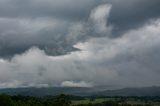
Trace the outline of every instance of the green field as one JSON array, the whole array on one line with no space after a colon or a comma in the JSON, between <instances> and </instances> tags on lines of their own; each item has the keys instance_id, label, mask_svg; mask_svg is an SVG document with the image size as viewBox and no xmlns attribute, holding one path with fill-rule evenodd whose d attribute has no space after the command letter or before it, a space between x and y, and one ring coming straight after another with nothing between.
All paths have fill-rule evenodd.
<instances>
[{"instance_id":1,"label":"green field","mask_svg":"<svg viewBox=\"0 0 160 106\"><path fill-rule=\"evenodd\" d=\"M2 94L4 95L0 95L0 106L160 106L160 97L83 97L67 95L63 94L56 96L45 97L41 98L24 96L14 96L6 95Z\"/></svg>"},{"instance_id":2,"label":"green field","mask_svg":"<svg viewBox=\"0 0 160 106\"><path fill-rule=\"evenodd\" d=\"M93 103L91 104L103 103L103 102L112 100L114 98L98 98L94 100L92 100L88 98L84 99L86 100L76 100L72 101L73 106L74 105L82 104L86 104Z\"/></svg>"},{"instance_id":3,"label":"green field","mask_svg":"<svg viewBox=\"0 0 160 106\"><path fill-rule=\"evenodd\" d=\"M93 100L92 100L88 98L87 98L84 100L73 100L72 102L72 106L80 105L84 105L88 106L86 105L90 104L94 105L99 106L95 104L100 104L106 102L113 102L117 103L121 106L122 104L122 106L126 106L130 105L128 106L160 106L160 100L158 99L156 99L156 100L152 98L152 99L149 100L148 98L146 101L145 97L138 98L134 97L130 98L131 97L122 97L124 98L120 97L119 98L115 97L117 98L111 97L113 98L106 97L108 98L97 98ZM127 105L124 104L129 104ZM118 105L113 105L116 106Z\"/></svg>"},{"instance_id":4,"label":"green field","mask_svg":"<svg viewBox=\"0 0 160 106\"><path fill-rule=\"evenodd\" d=\"M74 105L83 104L87 104L91 103L94 104L101 103L107 101L112 100L112 98L98 98L94 100L91 100L87 98L86 100L76 100L72 101L73 106Z\"/></svg>"}]
</instances>

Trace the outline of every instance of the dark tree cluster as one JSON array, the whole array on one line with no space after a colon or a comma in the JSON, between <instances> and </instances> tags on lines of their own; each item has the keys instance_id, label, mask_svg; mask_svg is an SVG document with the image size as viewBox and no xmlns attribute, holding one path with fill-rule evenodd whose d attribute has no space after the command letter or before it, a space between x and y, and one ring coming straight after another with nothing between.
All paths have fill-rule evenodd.
<instances>
[{"instance_id":1,"label":"dark tree cluster","mask_svg":"<svg viewBox=\"0 0 160 106\"><path fill-rule=\"evenodd\" d=\"M0 106L160 106L160 101L160 97L109 97L113 99L106 101L105 101L101 103L95 103L93 102L97 99L92 97L89 98L90 102L90 103L83 104L83 103L78 104L74 104L71 102L76 100L77 101L86 99L84 97L72 96L70 96L63 94L53 97L48 97L38 98L34 97L18 96L12 96L6 95L2 94L4 95L0 95ZM145 104L130 104L127 102L131 100L136 101L141 101ZM155 103L159 103L158 105L151 104L155 102Z\"/></svg>"},{"instance_id":2,"label":"dark tree cluster","mask_svg":"<svg viewBox=\"0 0 160 106\"><path fill-rule=\"evenodd\" d=\"M0 106L69 106L71 105L71 101L69 97L69 96L62 94L60 95L55 97L47 98L38 98L30 97L16 96L0 95Z\"/></svg>"}]
</instances>

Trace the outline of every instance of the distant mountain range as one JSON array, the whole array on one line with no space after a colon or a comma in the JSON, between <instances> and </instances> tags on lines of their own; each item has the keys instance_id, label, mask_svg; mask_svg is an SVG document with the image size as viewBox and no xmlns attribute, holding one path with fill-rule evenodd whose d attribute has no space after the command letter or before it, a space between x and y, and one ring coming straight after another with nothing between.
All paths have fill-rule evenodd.
<instances>
[{"instance_id":1,"label":"distant mountain range","mask_svg":"<svg viewBox=\"0 0 160 106\"><path fill-rule=\"evenodd\" d=\"M115 90L106 90L100 91L95 88L89 88L73 87L57 87L41 88L36 88L33 87L29 88L14 88L0 89L0 94L18 95L29 96L41 97L46 96L54 96L63 93L71 95L82 96L160 96L160 87L149 87L133 88L127 88Z\"/></svg>"},{"instance_id":2,"label":"distant mountain range","mask_svg":"<svg viewBox=\"0 0 160 106\"><path fill-rule=\"evenodd\" d=\"M127 88L115 90L108 90L102 91L97 93L96 95L105 96L160 96L160 87L143 87L139 88Z\"/></svg>"}]
</instances>

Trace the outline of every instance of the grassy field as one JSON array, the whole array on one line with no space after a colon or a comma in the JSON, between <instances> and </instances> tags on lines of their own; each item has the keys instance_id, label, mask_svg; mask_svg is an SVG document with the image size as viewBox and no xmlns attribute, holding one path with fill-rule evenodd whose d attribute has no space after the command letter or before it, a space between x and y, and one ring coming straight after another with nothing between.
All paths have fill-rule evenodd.
<instances>
[{"instance_id":1,"label":"grassy field","mask_svg":"<svg viewBox=\"0 0 160 106\"><path fill-rule=\"evenodd\" d=\"M120 104L124 104L125 103L126 104L135 105L150 106L160 106L160 100L151 100L153 99L149 100L145 100L140 98L97 98L92 100L92 99L87 98L84 100L73 100L72 102L72 106L76 105L87 104L91 103L92 104L96 104L105 102L110 101L118 102Z\"/></svg>"},{"instance_id":2,"label":"grassy field","mask_svg":"<svg viewBox=\"0 0 160 106\"><path fill-rule=\"evenodd\" d=\"M111 100L113 99L109 98L98 98L94 100L92 100L87 98L84 100L76 100L72 101L73 106L74 105L83 104L87 104L92 103L93 104L100 103Z\"/></svg>"}]
</instances>

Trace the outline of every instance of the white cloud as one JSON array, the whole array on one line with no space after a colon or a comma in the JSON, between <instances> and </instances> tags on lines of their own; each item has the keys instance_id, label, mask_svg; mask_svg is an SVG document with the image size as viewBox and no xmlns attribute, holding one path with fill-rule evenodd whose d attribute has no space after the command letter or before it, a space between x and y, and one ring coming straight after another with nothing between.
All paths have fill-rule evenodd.
<instances>
[{"instance_id":1,"label":"white cloud","mask_svg":"<svg viewBox=\"0 0 160 106\"><path fill-rule=\"evenodd\" d=\"M61 86L64 87L92 87L92 84L91 83L87 83L84 81L77 82L71 81L65 81L61 83Z\"/></svg>"},{"instance_id":2,"label":"white cloud","mask_svg":"<svg viewBox=\"0 0 160 106\"><path fill-rule=\"evenodd\" d=\"M104 4L99 6L93 10L92 11L90 17L90 18L93 23L95 27L95 30L99 31L97 32L105 33L109 31L110 33L111 27L107 27L108 21L107 23L108 16L109 18L110 11L112 7L113 6L108 4Z\"/></svg>"}]
</instances>

